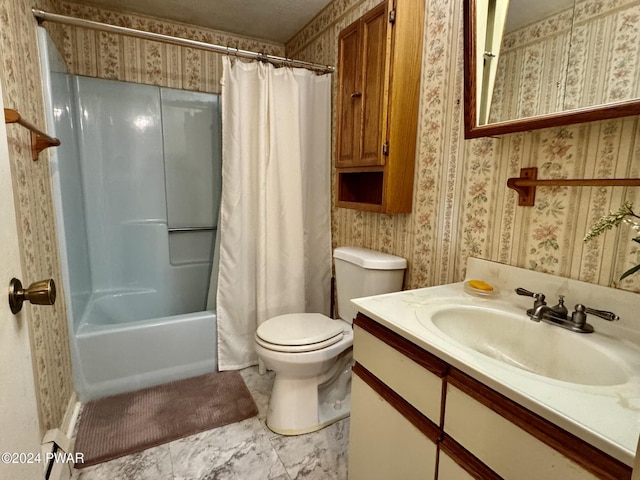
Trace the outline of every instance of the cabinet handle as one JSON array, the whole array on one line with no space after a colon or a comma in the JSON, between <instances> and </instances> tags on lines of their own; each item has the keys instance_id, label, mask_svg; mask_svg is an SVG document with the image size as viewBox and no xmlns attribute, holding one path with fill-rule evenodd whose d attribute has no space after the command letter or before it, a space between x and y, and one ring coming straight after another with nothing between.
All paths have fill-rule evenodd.
<instances>
[{"instance_id":1,"label":"cabinet handle","mask_svg":"<svg viewBox=\"0 0 640 480\"><path fill-rule=\"evenodd\" d=\"M351 98L358 98L362 97L362 93L360 92L355 92L351 94Z\"/></svg>"}]
</instances>

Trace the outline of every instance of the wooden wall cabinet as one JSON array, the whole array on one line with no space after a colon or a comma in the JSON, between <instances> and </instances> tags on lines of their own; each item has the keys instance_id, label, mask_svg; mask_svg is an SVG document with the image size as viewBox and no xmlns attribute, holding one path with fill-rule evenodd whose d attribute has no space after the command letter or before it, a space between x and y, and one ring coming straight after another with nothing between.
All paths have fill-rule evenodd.
<instances>
[{"instance_id":1,"label":"wooden wall cabinet","mask_svg":"<svg viewBox=\"0 0 640 480\"><path fill-rule=\"evenodd\" d=\"M354 358L349 461L349 480L400 478L405 479L474 480L578 480L597 479L618 480L631 479L631 468L486 386L387 328L359 313L354 321Z\"/></svg>"},{"instance_id":2,"label":"wooden wall cabinet","mask_svg":"<svg viewBox=\"0 0 640 480\"><path fill-rule=\"evenodd\" d=\"M420 85L424 8L424 0L386 0L340 32L338 43L338 73L336 173L337 177L337 206L386 213L407 213L411 211L412 202Z\"/></svg>"}]
</instances>

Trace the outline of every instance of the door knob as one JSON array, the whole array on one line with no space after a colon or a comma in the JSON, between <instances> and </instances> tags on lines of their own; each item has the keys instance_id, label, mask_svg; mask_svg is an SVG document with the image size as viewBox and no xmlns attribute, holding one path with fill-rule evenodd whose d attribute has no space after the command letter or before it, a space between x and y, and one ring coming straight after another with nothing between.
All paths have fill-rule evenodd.
<instances>
[{"instance_id":1,"label":"door knob","mask_svg":"<svg viewBox=\"0 0 640 480\"><path fill-rule=\"evenodd\" d=\"M44 280L33 283L25 290L19 280L14 278L10 281L9 290L9 303L12 314L17 314L21 309L24 301L27 300L33 304L44 305L54 305L56 297L56 288L53 279Z\"/></svg>"}]
</instances>

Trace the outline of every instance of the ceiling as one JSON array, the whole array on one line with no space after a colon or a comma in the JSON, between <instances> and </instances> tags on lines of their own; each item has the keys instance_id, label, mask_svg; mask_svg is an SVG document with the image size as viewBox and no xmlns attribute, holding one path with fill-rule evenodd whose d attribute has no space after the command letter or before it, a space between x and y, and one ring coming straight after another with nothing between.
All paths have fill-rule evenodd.
<instances>
[{"instance_id":1,"label":"ceiling","mask_svg":"<svg viewBox=\"0 0 640 480\"><path fill-rule=\"evenodd\" d=\"M121 12L135 13L152 16L256 38L281 43L288 41L332 0L131 0L81 0L77 3L102 7Z\"/></svg>"},{"instance_id":2,"label":"ceiling","mask_svg":"<svg viewBox=\"0 0 640 480\"><path fill-rule=\"evenodd\" d=\"M505 27L505 32L510 32L514 30L552 16L573 6L575 0L510 0L508 14Z\"/></svg>"},{"instance_id":3,"label":"ceiling","mask_svg":"<svg viewBox=\"0 0 640 480\"><path fill-rule=\"evenodd\" d=\"M152 16L275 42L284 43L289 40L332 0L106 0L77 0L82 4L98 6L117 11L135 13ZM511 31L531 23L535 19L543 18L569 7L575 0L511 0L505 31Z\"/></svg>"}]
</instances>

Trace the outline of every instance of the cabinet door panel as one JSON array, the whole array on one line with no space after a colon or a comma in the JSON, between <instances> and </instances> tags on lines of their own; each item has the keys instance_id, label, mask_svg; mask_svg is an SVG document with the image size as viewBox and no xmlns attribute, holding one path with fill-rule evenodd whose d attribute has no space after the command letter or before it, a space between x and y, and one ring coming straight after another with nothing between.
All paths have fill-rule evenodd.
<instances>
[{"instance_id":1,"label":"cabinet door panel","mask_svg":"<svg viewBox=\"0 0 640 480\"><path fill-rule=\"evenodd\" d=\"M363 57L362 62L362 129L359 165L366 166L383 165L385 158L382 152L382 146L386 139L385 124L386 126L387 80L388 76L385 71L386 65L386 51L388 18L387 7L389 3L385 2L364 16L362 20L361 36Z\"/></svg>"},{"instance_id":2,"label":"cabinet door panel","mask_svg":"<svg viewBox=\"0 0 640 480\"><path fill-rule=\"evenodd\" d=\"M437 480L476 480L473 476L468 473L444 452L440 451L439 456Z\"/></svg>"},{"instance_id":3,"label":"cabinet door panel","mask_svg":"<svg viewBox=\"0 0 640 480\"><path fill-rule=\"evenodd\" d=\"M361 93L361 83L360 72L361 68L360 57L360 34L359 23L355 23L341 32L339 40L339 61L338 109L338 127L337 131L338 151L336 162L338 167L347 167L355 165L360 157L359 146L359 141L361 125L362 98L357 93Z\"/></svg>"},{"instance_id":4,"label":"cabinet door panel","mask_svg":"<svg viewBox=\"0 0 640 480\"><path fill-rule=\"evenodd\" d=\"M437 446L355 374L352 380L349 459L349 480L387 480L391 479L416 480L433 479L435 475Z\"/></svg>"},{"instance_id":5,"label":"cabinet door panel","mask_svg":"<svg viewBox=\"0 0 640 480\"><path fill-rule=\"evenodd\" d=\"M444 428L446 433L490 468L505 479L539 480L582 480L598 478L555 450L456 388L448 384L447 390Z\"/></svg>"}]
</instances>

